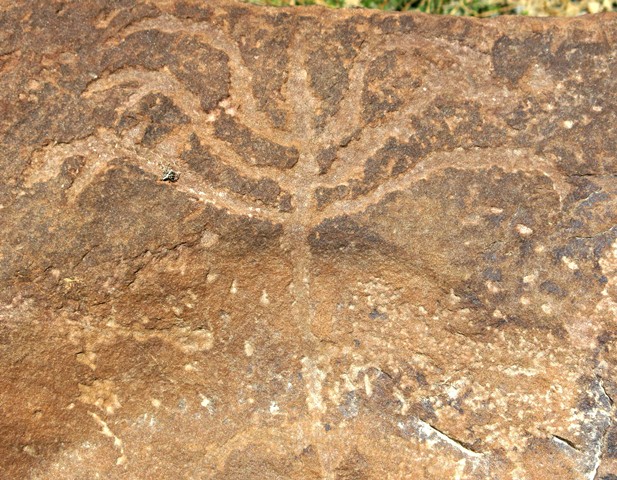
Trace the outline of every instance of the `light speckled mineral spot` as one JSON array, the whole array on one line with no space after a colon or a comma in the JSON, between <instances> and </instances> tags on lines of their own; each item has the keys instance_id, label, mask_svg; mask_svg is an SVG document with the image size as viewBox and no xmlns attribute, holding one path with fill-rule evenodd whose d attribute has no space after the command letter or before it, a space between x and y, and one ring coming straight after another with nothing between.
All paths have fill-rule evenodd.
<instances>
[{"instance_id":1,"label":"light speckled mineral spot","mask_svg":"<svg viewBox=\"0 0 617 480\"><path fill-rule=\"evenodd\" d=\"M269 9L221 0L84 2L0 1L0 479L222 479L617 480L617 430L613 400L617 392L617 18L610 14L571 19L502 18L486 20L315 8Z\"/></svg>"}]
</instances>

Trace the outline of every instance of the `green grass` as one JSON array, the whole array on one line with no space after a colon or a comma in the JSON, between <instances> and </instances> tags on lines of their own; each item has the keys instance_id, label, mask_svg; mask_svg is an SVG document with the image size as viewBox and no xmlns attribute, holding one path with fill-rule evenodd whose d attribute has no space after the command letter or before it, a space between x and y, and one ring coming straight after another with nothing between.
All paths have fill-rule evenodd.
<instances>
[{"instance_id":1,"label":"green grass","mask_svg":"<svg viewBox=\"0 0 617 480\"><path fill-rule=\"evenodd\" d=\"M517 14L539 16L573 16L588 13L594 13L617 10L617 0L581 0L577 1L563 0L245 0L251 3L271 6L320 5L337 8L348 7L357 7L396 11L407 11L412 10L435 14L448 15L459 15L485 17L506 14Z\"/></svg>"}]
</instances>

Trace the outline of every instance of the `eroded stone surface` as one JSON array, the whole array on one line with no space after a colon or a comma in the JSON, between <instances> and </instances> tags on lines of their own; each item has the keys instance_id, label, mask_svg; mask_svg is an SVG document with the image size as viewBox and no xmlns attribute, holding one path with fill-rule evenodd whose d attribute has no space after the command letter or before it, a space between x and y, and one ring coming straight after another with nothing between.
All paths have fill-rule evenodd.
<instances>
[{"instance_id":1,"label":"eroded stone surface","mask_svg":"<svg viewBox=\"0 0 617 480\"><path fill-rule=\"evenodd\" d=\"M3 2L0 8L0 122L2 179L0 198L0 477L43 479L113 478L477 479L615 479L617 472L616 380L617 250L617 16L607 15L565 20L506 18L483 21L361 11L273 10L233 3L127 2ZM161 182L163 166L181 172L177 183Z\"/></svg>"}]
</instances>

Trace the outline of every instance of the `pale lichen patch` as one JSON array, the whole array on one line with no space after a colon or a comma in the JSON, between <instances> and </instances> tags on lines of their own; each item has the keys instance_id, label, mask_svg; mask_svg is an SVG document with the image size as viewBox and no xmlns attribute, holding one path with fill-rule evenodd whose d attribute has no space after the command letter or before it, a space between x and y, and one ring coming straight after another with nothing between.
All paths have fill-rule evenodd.
<instances>
[{"instance_id":1,"label":"pale lichen patch","mask_svg":"<svg viewBox=\"0 0 617 480\"><path fill-rule=\"evenodd\" d=\"M200 395L202 399L200 403L200 405L206 409L210 415L214 415L214 408L213 403L211 399L201 394Z\"/></svg>"},{"instance_id":2,"label":"pale lichen patch","mask_svg":"<svg viewBox=\"0 0 617 480\"><path fill-rule=\"evenodd\" d=\"M402 392L397 388L395 387L393 391L393 394L395 398L399 401L401 405L400 412L401 415L406 415L406 414L409 409L409 404L406 399Z\"/></svg>"},{"instance_id":3,"label":"pale lichen patch","mask_svg":"<svg viewBox=\"0 0 617 480\"><path fill-rule=\"evenodd\" d=\"M531 368L525 368L515 365L513 365L503 369L503 373L509 376L518 376L520 375L530 377L538 375L540 373L537 369Z\"/></svg>"},{"instance_id":4,"label":"pale lichen patch","mask_svg":"<svg viewBox=\"0 0 617 480\"><path fill-rule=\"evenodd\" d=\"M578 266L573 260L566 256L563 256L562 258L562 262L571 270L578 270L579 268Z\"/></svg>"},{"instance_id":5,"label":"pale lichen patch","mask_svg":"<svg viewBox=\"0 0 617 480\"><path fill-rule=\"evenodd\" d=\"M263 290L260 299L260 303L265 306L266 306L270 304L270 300L268 294L266 290Z\"/></svg>"},{"instance_id":6,"label":"pale lichen patch","mask_svg":"<svg viewBox=\"0 0 617 480\"><path fill-rule=\"evenodd\" d=\"M87 366L93 370L96 370L96 366L95 362L96 358L96 353L92 352L81 352L76 355L76 358L77 362L81 363Z\"/></svg>"},{"instance_id":7,"label":"pale lichen patch","mask_svg":"<svg viewBox=\"0 0 617 480\"><path fill-rule=\"evenodd\" d=\"M307 394L306 402L309 410L316 411L324 413L326 410L326 406L323 401L322 390L322 383L326 377L326 373L319 369L314 362L314 361L307 357L303 357L301 361L303 366L302 371L305 382L308 395Z\"/></svg>"},{"instance_id":8,"label":"pale lichen patch","mask_svg":"<svg viewBox=\"0 0 617 480\"><path fill-rule=\"evenodd\" d=\"M516 229L519 234L523 236L528 236L532 234L533 230L529 227L525 225L521 224L516 224Z\"/></svg>"},{"instance_id":9,"label":"pale lichen patch","mask_svg":"<svg viewBox=\"0 0 617 480\"><path fill-rule=\"evenodd\" d=\"M373 393L373 390L371 382L369 376L365 372L364 377L364 384L365 390L367 397L371 397Z\"/></svg>"},{"instance_id":10,"label":"pale lichen patch","mask_svg":"<svg viewBox=\"0 0 617 480\"><path fill-rule=\"evenodd\" d=\"M33 457L37 456L37 452L35 448L33 446L29 445L25 445L22 449L23 452Z\"/></svg>"},{"instance_id":11,"label":"pale lichen patch","mask_svg":"<svg viewBox=\"0 0 617 480\"><path fill-rule=\"evenodd\" d=\"M205 231L203 235L202 234L200 242L203 248L210 248L214 246L219 240L219 236L215 233L207 231Z\"/></svg>"}]
</instances>

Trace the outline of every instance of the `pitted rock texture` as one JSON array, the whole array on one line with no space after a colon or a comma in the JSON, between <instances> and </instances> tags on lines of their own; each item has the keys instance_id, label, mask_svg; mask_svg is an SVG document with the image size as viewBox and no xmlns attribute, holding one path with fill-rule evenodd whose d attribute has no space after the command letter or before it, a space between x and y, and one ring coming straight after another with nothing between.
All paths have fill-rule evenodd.
<instances>
[{"instance_id":1,"label":"pitted rock texture","mask_svg":"<svg viewBox=\"0 0 617 480\"><path fill-rule=\"evenodd\" d=\"M482 20L313 8L278 10L220 1L7 2L0 3L0 373L0 478L13 479L578 479L615 480L617 473L617 430L613 400L617 396L617 16L608 14L568 20L509 18ZM162 182L165 167L180 173L177 182Z\"/></svg>"}]
</instances>

